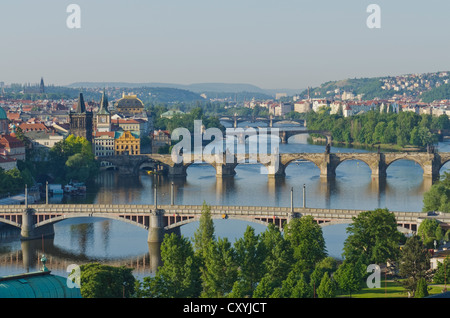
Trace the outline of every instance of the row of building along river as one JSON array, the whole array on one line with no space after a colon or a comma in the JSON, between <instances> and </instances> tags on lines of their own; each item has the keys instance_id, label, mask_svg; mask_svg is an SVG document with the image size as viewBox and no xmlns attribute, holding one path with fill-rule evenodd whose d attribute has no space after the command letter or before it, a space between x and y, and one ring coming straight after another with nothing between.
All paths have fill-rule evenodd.
<instances>
[{"instance_id":1,"label":"row of building along river","mask_svg":"<svg viewBox=\"0 0 450 318\"><path fill-rule=\"evenodd\" d=\"M234 178L216 179L214 167L203 164L195 164L188 167L186 180L174 182L175 204L186 205L200 205L204 202L211 205L282 206L290 206L291 188L294 188L294 206L303 206L302 188L306 185L306 206L315 208L366 209L387 208L392 211L422 211L423 195L431 186L431 181L423 178L423 168L411 161L399 160L389 166L386 179L379 182L371 180L371 170L365 163L353 160L344 162L336 169L336 179L328 181L321 180L319 169L311 162L293 162L286 168L286 178L274 180L261 173L261 165L255 164L237 165ZM81 218L66 220L55 224L55 239L25 243L21 242L19 230L9 230L4 227L0 230L0 276L15 274L36 270L41 266L39 259L43 252L47 258L47 267L54 273L67 277L66 269L70 265L99 261L107 264L133 266L136 277L140 278L151 275L154 271L147 241L147 231L131 224L115 220L95 218ZM154 204L153 186L158 184L158 204L170 204L171 180L163 176L149 175L143 171L138 177L121 177L114 171L106 171L99 175L94 186L89 187L86 196L76 197L50 198L61 202L112 204ZM215 220L216 237L228 237L232 243L242 236L247 226L251 226L259 233L265 230L265 226L238 220ZM346 234L346 224L323 227L328 254L340 259ZM306 134L290 137L289 143L280 145L280 152L303 153L320 153L325 151L325 146L308 144ZM198 226L198 221L181 227L181 234L191 238ZM341 147L331 147L331 152L366 152L371 150L356 149ZM440 152L450 151L450 142L443 141L438 146ZM449 163L441 169L441 173L450 167Z\"/></svg>"}]
</instances>

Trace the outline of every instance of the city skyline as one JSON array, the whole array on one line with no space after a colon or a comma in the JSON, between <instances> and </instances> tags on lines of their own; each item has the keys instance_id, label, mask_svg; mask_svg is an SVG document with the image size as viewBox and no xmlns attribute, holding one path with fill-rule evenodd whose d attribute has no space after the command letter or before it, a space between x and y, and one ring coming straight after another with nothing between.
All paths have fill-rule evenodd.
<instances>
[{"instance_id":1,"label":"city skyline","mask_svg":"<svg viewBox=\"0 0 450 318\"><path fill-rule=\"evenodd\" d=\"M0 3L0 25L3 29L2 54L0 61L1 81L12 83L34 82L43 77L48 84L66 85L76 82L117 82L146 83L153 82L182 84L205 83L240 83L251 84L264 89L303 89L309 86L317 86L326 81L353 78L387 76L444 71L450 69L446 53L449 45L444 37L450 23L444 18L450 3L407 1L349 1L342 3L327 1L239 1L215 2L196 0L188 3L176 0L170 2L110 1L63 1L57 4L50 0L35 2L24 0ZM65 10L73 2L81 7L81 29L69 29L65 23L69 15ZM381 29L369 29L365 22L370 14L366 10L370 3L377 3L381 9Z\"/></svg>"}]
</instances>

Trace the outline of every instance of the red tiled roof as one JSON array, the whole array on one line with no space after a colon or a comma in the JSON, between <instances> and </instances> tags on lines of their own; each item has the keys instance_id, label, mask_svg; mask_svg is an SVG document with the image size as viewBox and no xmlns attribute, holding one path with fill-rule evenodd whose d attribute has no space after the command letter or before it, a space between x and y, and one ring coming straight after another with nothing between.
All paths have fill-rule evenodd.
<instances>
[{"instance_id":1,"label":"red tiled roof","mask_svg":"<svg viewBox=\"0 0 450 318\"><path fill-rule=\"evenodd\" d=\"M20 124L19 126L24 132L31 131L46 131L50 129L42 123L22 123L24 124Z\"/></svg>"},{"instance_id":2,"label":"red tiled roof","mask_svg":"<svg viewBox=\"0 0 450 318\"><path fill-rule=\"evenodd\" d=\"M25 147L23 143L13 135L1 135L0 138L0 144L7 148L20 148Z\"/></svg>"},{"instance_id":3,"label":"red tiled roof","mask_svg":"<svg viewBox=\"0 0 450 318\"><path fill-rule=\"evenodd\" d=\"M115 134L115 132L114 131L106 132L102 132L96 131L95 133L95 137L104 136L108 136L114 138Z\"/></svg>"}]
</instances>

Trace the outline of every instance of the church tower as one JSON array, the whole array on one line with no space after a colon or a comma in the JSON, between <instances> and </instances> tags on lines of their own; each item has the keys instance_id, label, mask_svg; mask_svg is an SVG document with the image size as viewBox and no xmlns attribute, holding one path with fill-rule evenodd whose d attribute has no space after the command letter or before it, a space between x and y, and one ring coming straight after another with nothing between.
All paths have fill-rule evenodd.
<instances>
[{"instance_id":1,"label":"church tower","mask_svg":"<svg viewBox=\"0 0 450 318\"><path fill-rule=\"evenodd\" d=\"M41 77L39 92L42 94L45 93L45 87L43 78Z\"/></svg>"},{"instance_id":2,"label":"church tower","mask_svg":"<svg viewBox=\"0 0 450 318\"><path fill-rule=\"evenodd\" d=\"M80 136L86 138L90 142L92 142L93 124L93 113L88 110L87 112L82 92L79 95L76 111L74 112L70 112L69 116L70 120L70 133L76 136Z\"/></svg>"},{"instance_id":3,"label":"church tower","mask_svg":"<svg viewBox=\"0 0 450 318\"><path fill-rule=\"evenodd\" d=\"M96 115L96 128L98 132L107 132L111 131L111 115L109 111L108 110L108 100L104 89L100 105L100 108Z\"/></svg>"}]
</instances>

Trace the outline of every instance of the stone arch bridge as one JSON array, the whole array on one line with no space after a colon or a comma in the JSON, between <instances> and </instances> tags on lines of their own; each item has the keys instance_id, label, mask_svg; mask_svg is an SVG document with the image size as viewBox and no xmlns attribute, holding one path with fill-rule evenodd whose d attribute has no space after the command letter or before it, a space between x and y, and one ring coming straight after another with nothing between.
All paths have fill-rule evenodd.
<instances>
[{"instance_id":1,"label":"stone arch bridge","mask_svg":"<svg viewBox=\"0 0 450 318\"><path fill-rule=\"evenodd\" d=\"M54 236L54 224L70 218L91 217L108 218L130 223L148 230L148 243L161 243L165 232L177 230L182 225L199 220L202 213L202 205L126 205L82 204L37 204L28 206L20 205L0 205L0 222L20 228L22 240L31 240ZM332 209L285 207L233 206L211 206L211 214L213 218L246 220L267 225L271 223L282 229L284 225L294 218L310 215L322 226L343 223L352 223L352 218L358 216L363 210ZM395 216L400 229L404 231L416 231L421 221L427 218L435 218L440 222L442 227L446 228L450 227L450 215L440 214L436 216L430 216L426 213L414 212L393 212Z\"/></svg>"},{"instance_id":2,"label":"stone arch bridge","mask_svg":"<svg viewBox=\"0 0 450 318\"><path fill-rule=\"evenodd\" d=\"M199 158L191 154L183 156L182 162L176 164L170 155L150 154L131 156L120 156L98 157L97 160L108 163L107 168L117 168L121 174L138 175L141 168L146 167L154 171L158 171L171 177L187 177L187 167L196 162L204 162L214 167L217 177L235 176L236 165L244 163L258 163L266 166L268 177L283 177L286 173L286 169L292 162L301 161L313 162L320 170L320 177L333 179L336 175L336 169L342 162L350 160L358 160L367 164L371 171L372 178L382 178L386 177L388 167L394 162L400 160L410 160L418 164L423 170L423 176L435 179L439 178L440 170L444 164L450 161L450 153L406 152L374 153L325 153L283 153L275 155L263 156L259 154L241 154L233 155L227 154L217 155L204 155Z\"/></svg>"}]
</instances>

